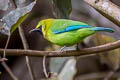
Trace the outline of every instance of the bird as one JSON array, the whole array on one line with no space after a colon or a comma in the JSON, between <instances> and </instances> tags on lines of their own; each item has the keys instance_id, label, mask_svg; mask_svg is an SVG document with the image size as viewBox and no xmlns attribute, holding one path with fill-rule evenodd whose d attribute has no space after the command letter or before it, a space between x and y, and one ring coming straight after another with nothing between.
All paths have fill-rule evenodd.
<instances>
[{"instance_id":1,"label":"bird","mask_svg":"<svg viewBox=\"0 0 120 80\"><path fill-rule=\"evenodd\" d=\"M103 27L94 27L87 24L83 22L77 21L66 19L44 19L40 21L39 21L35 29L33 29L29 32L40 32L41 35L43 35L43 37L52 43L60 46L72 46L83 41L85 38L91 35L97 33L95 32L103 31L112 33L115 31L111 28Z\"/></svg>"}]
</instances>

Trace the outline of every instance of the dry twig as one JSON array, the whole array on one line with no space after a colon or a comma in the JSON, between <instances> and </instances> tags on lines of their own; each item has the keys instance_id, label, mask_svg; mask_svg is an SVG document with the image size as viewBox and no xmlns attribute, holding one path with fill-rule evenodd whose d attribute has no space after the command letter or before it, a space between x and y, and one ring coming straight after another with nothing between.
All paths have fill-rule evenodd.
<instances>
[{"instance_id":1,"label":"dry twig","mask_svg":"<svg viewBox=\"0 0 120 80\"><path fill-rule=\"evenodd\" d=\"M29 48L26 38L24 34L24 32L21 26L17 27L19 28L19 31L22 42L25 50L29 49ZM30 60L31 59L27 56L24 58L26 58L26 62L28 69L31 79L31 80L35 80L35 77L32 67Z\"/></svg>"},{"instance_id":2,"label":"dry twig","mask_svg":"<svg viewBox=\"0 0 120 80\"><path fill-rule=\"evenodd\" d=\"M5 62L6 61L2 61L1 63L2 65L10 75L11 76L13 80L18 80L16 76L13 74L11 70Z\"/></svg>"},{"instance_id":3,"label":"dry twig","mask_svg":"<svg viewBox=\"0 0 120 80\"><path fill-rule=\"evenodd\" d=\"M3 57L0 56L0 60L2 65L8 73L9 73L13 80L18 80L16 76L15 76L11 70L5 62L7 60L6 57L6 50L8 46L10 39L10 35L11 37L10 33L9 33L7 41L5 47L3 51Z\"/></svg>"},{"instance_id":4,"label":"dry twig","mask_svg":"<svg viewBox=\"0 0 120 80\"><path fill-rule=\"evenodd\" d=\"M103 15L103 16L107 18L117 25L120 26L120 7L114 4L109 0L83 0L90 5Z\"/></svg>"}]
</instances>

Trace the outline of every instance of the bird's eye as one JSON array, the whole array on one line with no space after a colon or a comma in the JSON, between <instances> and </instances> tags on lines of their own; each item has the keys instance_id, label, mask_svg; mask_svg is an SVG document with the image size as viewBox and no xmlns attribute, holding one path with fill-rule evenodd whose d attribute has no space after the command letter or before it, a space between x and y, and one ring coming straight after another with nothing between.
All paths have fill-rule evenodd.
<instances>
[{"instance_id":1,"label":"bird's eye","mask_svg":"<svg viewBox=\"0 0 120 80\"><path fill-rule=\"evenodd\" d=\"M41 26L37 29L42 30L42 26Z\"/></svg>"},{"instance_id":2,"label":"bird's eye","mask_svg":"<svg viewBox=\"0 0 120 80\"><path fill-rule=\"evenodd\" d=\"M37 29L39 29L39 33L42 35L43 35L42 30L42 26L41 26Z\"/></svg>"}]
</instances>

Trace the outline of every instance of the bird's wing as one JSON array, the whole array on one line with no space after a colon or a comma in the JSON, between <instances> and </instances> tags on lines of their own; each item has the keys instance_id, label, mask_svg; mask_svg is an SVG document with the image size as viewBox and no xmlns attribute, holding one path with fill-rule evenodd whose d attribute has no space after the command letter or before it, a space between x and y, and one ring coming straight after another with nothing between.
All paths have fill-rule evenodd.
<instances>
[{"instance_id":1,"label":"bird's wing","mask_svg":"<svg viewBox=\"0 0 120 80\"><path fill-rule=\"evenodd\" d=\"M56 19L52 21L51 20L50 30L55 34L57 34L66 32L76 30L82 28L86 28L91 27L93 26L90 26L85 23L77 21L70 20L62 19Z\"/></svg>"},{"instance_id":2,"label":"bird's wing","mask_svg":"<svg viewBox=\"0 0 120 80\"><path fill-rule=\"evenodd\" d=\"M75 30L82 28L91 28L93 26L85 25L74 25L72 26L68 26L64 28L66 29L61 30L57 29L59 30L54 30L52 31L55 35L56 34L67 32Z\"/></svg>"}]
</instances>

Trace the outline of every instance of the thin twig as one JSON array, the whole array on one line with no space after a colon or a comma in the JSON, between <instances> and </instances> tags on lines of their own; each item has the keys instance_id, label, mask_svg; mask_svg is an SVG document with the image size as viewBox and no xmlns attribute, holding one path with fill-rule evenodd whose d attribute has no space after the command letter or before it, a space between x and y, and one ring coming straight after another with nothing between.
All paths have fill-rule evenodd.
<instances>
[{"instance_id":1,"label":"thin twig","mask_svg":"<svg viewBox=\"0 0 120 80\"><path fill-rule=\"evenodd\" d=\"M6 55L9 56L32 56L41 57L45 56L50 57L61 57L76 56L84 56L94 54L101 54L99 53L103 52L116 49L120 47L120 40L116 41L111 43L109 43L102 45L94 47L86 48L82 49L79 51L74 50L68 51L62 51L64 52L56 51L44 51L30 50L26 50L12 49L7 49L6 51ZM4 49L0 49L0 55L4 55L3 54Z\"/></svg>"},{"instance_id":2,"label":"thin twig","mask_svg":"<svg viewBox=\"0 0 120 80\"><path fill-rule=\"evenodd\" d=\"M8 46L10 39L10 35L11 37L10 33L9 33L7 41L3 52L3 57L0 57L0 60L2 65L8 73L9 73L13 80L18 80L17 77L13 74L11 70L5 62L7 60L6 57L6 50Z\"/></svg>"},{"instance_id":3,"label":"thin twig","mask_svg":"<svg viewBox=\"0 0 120 80\"><path fill-rule=\"evenodd\" d=\"M9 73L13 80L18 80L17 77L13 74L11 70L5 62L7 60L6 57L6 50L8 46L10 40L11 34L10 36L10 31L8 37L3 53L3 57L4 58L0 57L2 66L3 66L8 73ZM2 29L2 28L1 27L1 29Z\"/></svg>"},{"instance_id":4,"label":"thin twig","mask_svg":"<svg viewBox=\"0 0 120 80\"><path fill-rule=\"evenodd\" d=\"M6 57L6 50L8 46L10 39L10 33L9 33L7 41L3 52L3 57L0 57L2 66L5 68L5 69L10 75L13 79L14 80L18 80L16 76L13 74L11 70L5 62L7 60Z\"/></svg>"},{"instance_id":5,"label":"thin twig","mask_svg":"<svg viewBox=\"0 0 120 80\"><path fill-rule=\"evenodd\" d=\"M19 30L20 36L22 40L23 44L25 50L29 49L29 47L27 43L27 41L25 37L23 29L19 26L18 28ZM30 61L30 58L27 56L25 56L26 62L28 69L28 70L30 74L31 80L35 80L35 78L32 68ZM17 6L13 0L10 0L15 10L17 7Z\"/></svg>"},{"instance_id":6,"label":"thin twig","mask_svg":"<svg viewBox=\"0 0 120 80\"><path fill-rule=\"evenodd\" d=\"M19 32L23 45L25 50L29 49L29 48L26 38L24 34L24 32L21 26L17 27L19 28ZM32 67L30 60L31 59L27 56L25 56L26 62L28 69L31 79L31 80L35 80L35 77Z\"/></svg>"},{"instance_id":7,"label":"thin twig","mask_svg":"<svg viewBox=\"0 0 120 80\"><path fill-rule=\"evenodd\" d=\"M2 65L8 73L9 73L13 80L18 80L18 78L13 74L11 70L7 65L5 62L6 61L2 61L1 63Z\"/></svg>"},{"instance_id":8,"label":"thin twig","mask_svg":"<svg viewBox=\"0 0 120 80\"><path fill-rule=\"evenodd\" d=\"M45 77L48 78L48 74L46 68L46 62L45 64L46 60L46 56L44 56L43 59L43 69Z\"/></svg>"},{"instance_id":9,"label":"thin twig","mask_svg":"<svg viewBox=\"0 0 120 80\"><path fill-rule=\"evenodd\" d=\"M10 31L8 37L4 50L3 59L6 59L6 53L5 52L8 46L10 40L11 34L10 36Z\"/></svg>"},{"instance_id":10,"label":"thin twig","mask_svg":"<svg viewBox=\"0 0 120 80\"><path fill-rule=\"evenodd\" d=\"M25 37L24 33L21 27L19 25L19 30L20 36L22 40L23 44L25 50L29 49L26 38ZM35 79L32 68L29 57L27 56L24 58L26 59L26 63L28 68L28 70L30 74L31 80L35 80ZM17 7L17 6L13 0L10 0L10 2L11 2L14 9L18 8Z\"/></svg>"}]
</instances>

